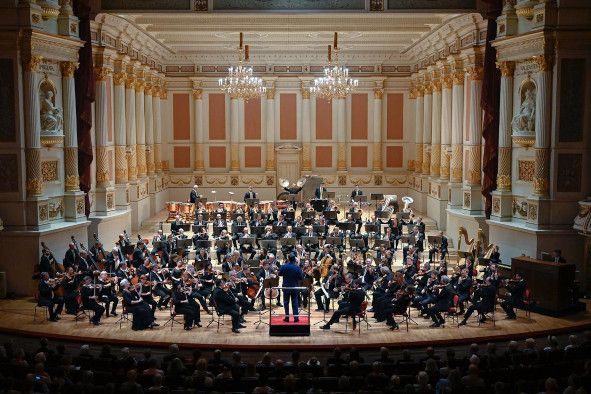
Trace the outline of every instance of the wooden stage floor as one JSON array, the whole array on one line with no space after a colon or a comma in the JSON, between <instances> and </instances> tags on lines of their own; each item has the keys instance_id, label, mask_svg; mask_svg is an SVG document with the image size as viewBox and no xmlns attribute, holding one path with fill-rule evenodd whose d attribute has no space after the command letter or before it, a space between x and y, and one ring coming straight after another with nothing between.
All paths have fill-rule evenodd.
<instances>
[{"instance_id":1,"label":"wooden stage floor","mask_svg":"<svg viewBox=\"0 0 591 394\"><path fill-rule=\"evenodd\" d=\"M258 312L250 312L247 316L246 329L242 329L240 334L232 334L227 316L223 325L217 332L217 323L206 328L211 317L202 312L202 328L195 328L191 331L184 331L182 325L175 325L173 331L168 327L158 327L152 330L132 331L130 323L124 324L122 330L115 322L119 317L103 318L101 326L90 325L86 319L75 324L73 316L64 314L59 322L33 321L34 304L31 299L0 300L0 332L23 336L38 336L84 343L103 343L158 347L167 346L172 343L180 344L185 348L228 348L246 350L328 349L336 346L345 347L372 348L383 346L398 348L456 345L544 336L591 329L591 313L585 312L562 318L533 314L530 321L523 311L518 311L518 319L514 321L504 319L504 312L498 306L496 327L490 321L479 327L474 315L467 325L459 328L448 319L448 324L443 328L429 328L431 321L416 317L414 309L412 314L418 325L410 324L408 334L402 324L400 331L390 331L384 323L377 323L370 318L370 329L362 325L361 334L357 331L353 332L349 321L349 331L345 333L345 320L332 326L330 331L324 331L314 324L322 319L322 312L313 312L311 318L312 325L310 337L270 337L268 325L253 326L258 317ZM157 322L162 325L168 318L168 311L158 311ZM282 308L274 307L276 313L282 313ZM44 313L38 309L38 317Z\"/></svg>"}]
</instances>

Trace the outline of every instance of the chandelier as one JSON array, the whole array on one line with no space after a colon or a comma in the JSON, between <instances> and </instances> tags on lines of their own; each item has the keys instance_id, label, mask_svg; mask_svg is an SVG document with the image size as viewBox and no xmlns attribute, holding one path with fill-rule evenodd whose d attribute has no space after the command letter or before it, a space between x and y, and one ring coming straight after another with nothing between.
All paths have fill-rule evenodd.
<instances>
[{"instance_id":1,"label":"chandelier","mask_svg":"<svg viewBox=\"0 0 591 394\"><path fill-rule=\"evenodd\" d=\"M324 69L324 76L314 79L314 86L310 87L310 92L318 97L331 101L333 98L340 99L346 98L358 85L358 80L349 77L349 69L339 64L338 33L334 32L334 63L332 56L332 47L328 44L328 64Z\"/></svg>"},{"instance_id":2,"label":"chandelier","mask_svg":"<svg viewBox=\"0 0 591 394\"><path fill-rule=\"evenodd\" d=\"M266 92L266 89L261 78L253 76L253 69L248 65L249 59L249 45L243 45L243 33L240 31L240 36L238 54L239 61L238 65L229 67L227 76L219 79L218 83L221 90L232 98L242 99L246 101L253 98L258 98Z\"/></svg>"}]
</instances>

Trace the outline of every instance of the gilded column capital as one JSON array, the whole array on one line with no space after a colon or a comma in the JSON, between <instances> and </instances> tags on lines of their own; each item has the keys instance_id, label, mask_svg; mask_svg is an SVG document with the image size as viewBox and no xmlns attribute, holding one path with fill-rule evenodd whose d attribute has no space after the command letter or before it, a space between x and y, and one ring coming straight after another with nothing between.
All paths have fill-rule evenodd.
<instances>
[{"instance_id":1,"label":"gilded column capital","mask_svg":"<svg viewBox=\"0 0 591 394\"><path fill-rule=\"evenodd\" d=\"M433 92L440 92L442 88L442 84L441 80L433 80L431 83L431 88Z\"/></svg>"},{"instance_id":2,"label":"gilded column capital","mask_svg":"<svg viewBox=\"0 0 591 394\"><path fill-rule=\"evenodd\" d=\"M424 91L423 86L419 84L420 85L415 86L415 98L423 97L424 95Z\"/></svg>"},{"instance_id":3,"label":"gilded column capital","mask_svg":"<svg viewBox=\"0 0 591 394\"><path fill-rule=\"evenodd\" d=\"M28 71L33 72L37 71L39 66L43 59L43 57L39 55L30 55L23 58L23 66L27 72Z\"/></svg>"},{"instance_id":4,"label":"gilded column capital","mask_svg":"<svg viewBox=\"0 0 591 394\"><path fill-rule=\"evenodd\" d=\"M202 94L203 92L201 88L194 88L196 89L192 89L192 95L195 100L201 100L202 98Z\"/></svg>"},{"instance_id":5,"label":"gilded column capital","mask_svg":"<svg viewBox=\"0 0 591 394\"><path fill-rule=\"evenodd\" d=\"M127 74L124 72L118 72L113 74L113 82L115 86L120 86L126 83Z\"/></svg>"},{"instance_id":6,"label":"gilded column capital","mask_svg":"<svg viewBox=\"0 0 591 394\"><path fill-rule=\"evenodd\" d=\"M384 89L382 88L374 88L374 99L383 99Z\"/></svg>"},{"instance_id":7,"label":"gilded column capital","mask_svg":"<svg viewBox=\"0 0 591 394\"><path fill-rule=\"evenodd\" d=\"M134 75L132 74L127 73L126 75L125 82L125 88L128 89L134 89L136 80L135 79Z\"/></svg>"},{"instance_id":8,"label":"gilded column capital","mask_svg":"<svg viewBox=\"0 0 591 394\"><path fill-rule=\"evenodd\" d=\"M151 96L153 92L153 85L147 83L144 88L144 94L147 95Z\"/></svg>"},{"instance_id":9,"label":"gilded column capital","mask_svg":"<svg viewBox=\"0 0 591 394\"><path fill-rule=\"evenodd\" d=\"M443 76L442 81L442 87L445 89L451 89L453 85L453 77L451 74L447 74Z\"/></svg>"},{"instance_id":10,"label":"gilded column capital","mask_svg":"<svg viewBox=\"0 0 591 394\"><path fill-rule=\"evenodd\" d=\"M310 91L308 87L303 86L302 85L301 90L302 99L310 99Z\"/></svg>"},{"instance_id":11,"label":"gilded column capital","mask_svg":"<svg viewBox=\"0 0 591 394\"><path fill-rule=\"evenodd\" d=\"M512 61L504 61L500 62L496 62L496 67L501 71L501 75L504 77L513 77L515 69L515 63Z\"/></svg>"},{"instance_id":12,"label":"gilded column capital","mask_svg":"<svg viewBox=\"0 0 591 394\"><path fill-rule=\"evenodd\" d=\"M167 90L163 88L162 90L161 88L160 94L160 98L163 99L167 99L168 95L168 91Z\"/></svg>"},{"instance_id":13,"label":"gilded column capital","mask_svg":"<svg viewBox=\"0 0 591 394\"><path fill-rule=\"evenodd\" d=\"M144 81L140 79L136 79L134 85L135 91L139 93L143 92L146 85Z\"/></svg>"},{"instance_id":14,"label":"gilded column capital","mask_svg":"<svg viewBox=\"0 0 591 394\"><path fill-rule=\"evenodd\" d=\"M479 66L473 66L475 67L470 67L466 69L466 71L469 75L472 81L478 81L482 80L483 76L483 67Z\"/></svg>"},{"instance_id":15,"label":"gilded column capital","mask_svg":"<svg viewBox=\"0 0 591 394\"><path fill-rule=\"evenodd\" d=\"M552 55L548 54L544 54L544 55L537 56L533 56L533 59L535 63L539 65L539 71L547 71L552 69L554 61L554 57Z\"/></svg>"},{"instance_id":16,"label":"gilded column capital","mask_svg":"<svg viewBox=\"0 0 591 394\"><path fill-rule=\"evenodd\" d=\"M462 71L456 71L452 73L452 77L453 85L460 85L460 86L464 84L464 72Z\"/></svg>"},{"instance_id":17,"label":"gilded column capital","mask_svg":"<svg viewBox=\"0 0 591 394\"><path fill-rule=\"evenodd\" d=\"M266 91L266 98L269 99L274 99L275 95L275 88L273 87L268 87Z\"/></svg>"},{"instance_id":18,"label":"gilded column capital","mask_svg":"<svg viewBox=\"0 0 591 394\"><path fill-rule=\"evenodd\" d=\"M424 95L431 95L432 93L432 88L431 83L432 82L428 81L423 85L422 90Z\"/></svg>"},{"instance_id":19,"label":"gilded column capital","mask_svg":"<svg viewBox=\"0 0 591 394\"><path fill-rule=\"evenodd\" d=\"M94 70L95 81L98 82L105 81L107 78L112 72L109 68L103 67L95 67Z\"/></svg>"},{"instance_id":20,"label":"gilded column capital","mask_svg":"<svg viewBox=\"0 0 591 394\"><path fill-rule=\"evenodd\" d=\"M79 64L78 62L73 62L64 61L60 62L60 67L62 75L62 77L72 78L74 75L75 70L78 68Z\"/></svg>"}]
</instances>

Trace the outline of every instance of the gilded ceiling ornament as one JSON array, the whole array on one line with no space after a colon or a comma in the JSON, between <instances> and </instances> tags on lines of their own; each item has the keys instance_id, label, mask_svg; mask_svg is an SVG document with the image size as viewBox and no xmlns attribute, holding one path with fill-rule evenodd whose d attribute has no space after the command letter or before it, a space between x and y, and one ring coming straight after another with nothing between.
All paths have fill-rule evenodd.
<instances>
[{"instance_id":1,"label":"gilded ceiling ornament","mask_svg":"<svg viewBox=\"0 0 591 394\"><path fill-rule=\"evenodd\" d=\"M78 68L79 64L79 63L75 62L71 62L63 61L64 62L60 62L60 66L62 74L62 77L65 77L70 78L74 76L74 71Z\"/></svg>"}]
</instances>

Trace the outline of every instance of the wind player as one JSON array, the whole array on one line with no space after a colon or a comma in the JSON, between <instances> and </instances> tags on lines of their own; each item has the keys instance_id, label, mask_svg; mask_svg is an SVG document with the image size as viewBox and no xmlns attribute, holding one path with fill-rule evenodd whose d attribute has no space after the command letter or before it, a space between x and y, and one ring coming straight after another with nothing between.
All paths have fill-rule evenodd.
<instances>
[{"instance_id":1,"label":"wind player","mask_svg":"<svg viewBox=\"0 0 591 394\"><path fill-rule=\"evenodd\" d=\"M448 252L448 240L446 236L445 236L443 232L440 232L439 236L441 237L441 245L436 245L432 248L429 251L429 260L432 261L433 254L435 253L439 253L441 254L440 259L443 260Z\"/></svg>"},{"instance_id":2,"label":"wind player","mask_svg":"<svg viewBox=\"0 0 591 394\"><path fill-rule=\"evenodd\" d=\"M48 308L49 316L49 320L53 322L57 321L61 318L59 316L63 310L64 301L62 297L55 296L54 291L54 285L47 272L42 272L40 276L40 280L38 285L39 295L38 306L45 306Z\"/></svg>"},{"instance_id":3,"label":"wind player","mask_svg":"<svg viewBox=\"0 0 591 394\"><path fill-rule=\"evenodd\" d=\"M315 198L320 200L325 199L325 197L327 190L324 186L324 181L322 181L315 190Z\"/></svg>"},{"instance_id":4,"label":"wind player","mask_svg":"<svg viewBox=\"0 0 591 394\"><path fill-rule=\"evenodd\" d=\"M329 330L331 325L338 322L341 316L354 316L361 311L361 305L365 299L365 293L359 285L359 281L353 280L351 274L347 274L345 281L346 281L344 292L343 300L338 302L339 307L333 314L330 320L324 325L319 327L324 330ZM356 319L353 317L353 330L356 330Z\"/></svg>"},{"instance_id":5,"label":"wind player","mask_svg":"<svg viewBox=\"0 0 591 394\"><path fill-rule=\"evenodd\" d=\"M361 196L363 195L363 191L360 189L358 184L357 184L351 194L351 201L353 202L357 196Z\"/></svg>"}]
</instances>

